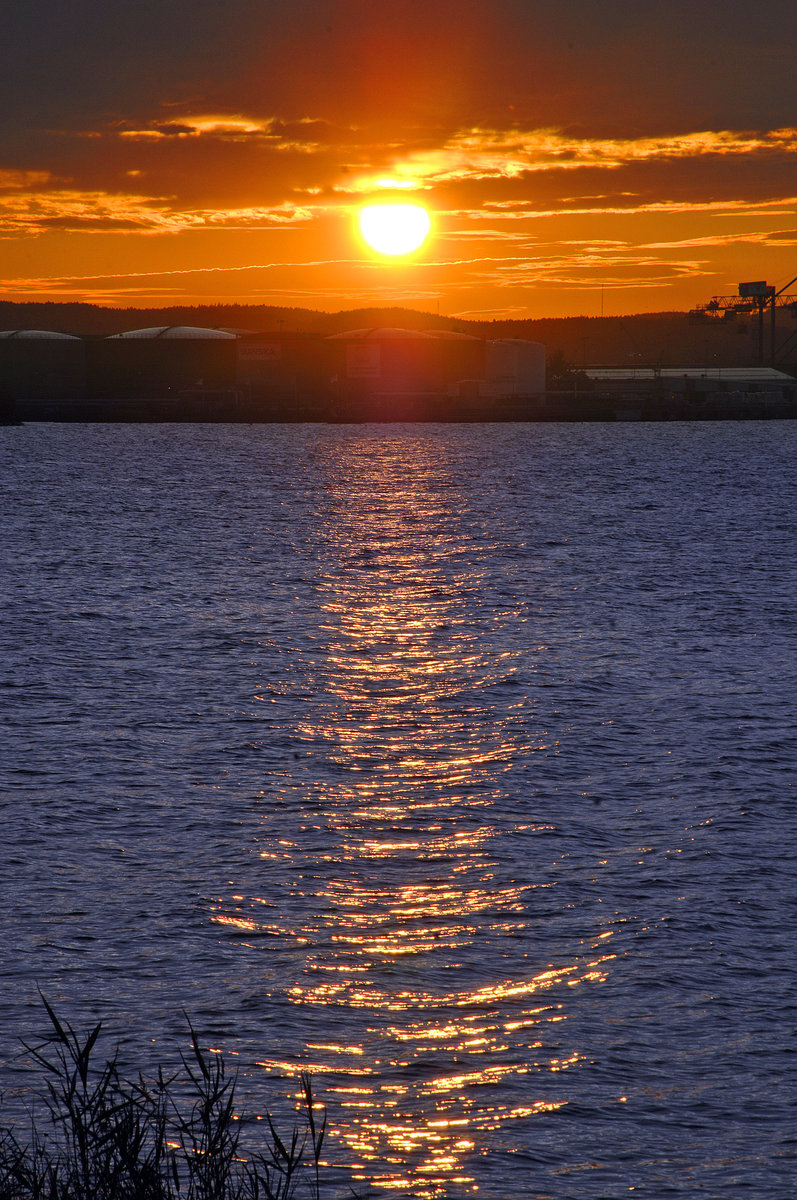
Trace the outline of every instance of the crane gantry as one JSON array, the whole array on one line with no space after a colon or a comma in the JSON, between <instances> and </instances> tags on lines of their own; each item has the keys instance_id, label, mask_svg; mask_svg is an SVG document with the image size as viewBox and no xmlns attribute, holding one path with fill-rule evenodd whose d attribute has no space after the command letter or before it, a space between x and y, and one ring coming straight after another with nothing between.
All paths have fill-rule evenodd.
<instances>
[{"instance_id":1,"label":"crane gantry","mask_svg":"<svg viewBox=\"0 0 797 1200\"><path fill-rule=\"evenodd\" d=\"M742 282L738 286L738 294L734 296L714 296L710 301L691 310L689 314L690 320L697 323L718 319L733 320L740 316L758 314L758 339L759 363L763 366L765 358L764 341L765 312L770 312L770 363L774 365L776 354L776 310L780 308L791 312L797 318L797 294L788 294L788 290L797 280L797 275L779 290L763 281ZM786 340L784 346L795 336L796 330Z\"/></svg>"}]
</instances>

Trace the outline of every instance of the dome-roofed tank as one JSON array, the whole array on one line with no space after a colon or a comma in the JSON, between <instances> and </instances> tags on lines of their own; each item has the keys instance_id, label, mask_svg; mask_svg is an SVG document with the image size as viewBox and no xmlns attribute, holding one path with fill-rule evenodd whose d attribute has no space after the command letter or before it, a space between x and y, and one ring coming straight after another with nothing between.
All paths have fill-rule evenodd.
<instances>
[{"instance_id":1,"label":"dome-roofed tank","mask_svg":"<svg viewBox=\"0 0 797 1200\"><path fill-rule=\"evenodd\" d=\"M411 330L395 327L372 327L341 332L329 336L328 340L346 340L353 341L370 340L374 341L389 340L428 340L432 335L424 331Z\"/></svg>"},{"instance_id":2,"label":"dome-roofed tank","mask_svg":"<svg viewBox=\"0 0 797 1200\"><path fill-rule=\"evenodd\" d=\"M110 335L110 339L171 340L235 340L236 334L226 330L209 328L186 326L161 326L137 329L123 332L118 334Z\"/></svg>"},{"instance_id":3,"label":"dome-roofed tank","mask_svg":"<svg viewBox=\"0 0 797 1200\"><path fill-rule=\"evenodd\" d=\"M28 329L0 330L0 392L17 400L71 399L79 397L85 392L85 352L83 338L52 330Z\"/></svg>"},{"instance_id":4,"label":"dome-roofed tank","mask_svg":"<svg viewBox=\"0 0 797 1200\"><path fill-rule=\"evenodd\" d=\"M37 340L52 341L81 341L74 335L56 331L32 329L16 329L0 331L0 339L6 340L11 339L23 341Z\"/></svg>"},{"instance_id":5,"label":"dome-roofed tank","mask_svg":"<svg viewBox=\"0 0 797 1200\"><path fill-rule=\"evenodd\" d=\"M484 340L476 335L457 331L442 329L429 331L429 335L440 340L459 341L463 342L468 341L475 342Z\"/></svg>"},{"instance_id":6,"label":"dome-roofed tank","mask_svg":"<svg viewBox=\"0 0 797 1200\"><path fill-rule=\"evenodd\" d=\"M87 341L89 394L95 398L174 399L189 391L218 392L235 386L238 338L233 333L219 329L185 326L159 326L130 330L106 337Z\"/></svg>"}]
</instances>

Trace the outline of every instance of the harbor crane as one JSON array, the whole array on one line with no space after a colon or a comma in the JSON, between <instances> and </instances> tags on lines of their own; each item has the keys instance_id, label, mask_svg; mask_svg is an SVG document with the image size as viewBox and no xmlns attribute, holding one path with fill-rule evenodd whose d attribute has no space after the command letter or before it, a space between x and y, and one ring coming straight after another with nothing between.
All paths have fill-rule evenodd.
<instances>
[{"instance_id":1,"label":"harbor crane","mask_svg":"<svg viewBox=\"0 0 797 1200\"><path fill-rule=\"evenodd\" d=\"M692 323L704 323L714 320L731 321L740 316L758 314L758 363L763 366L765 359L765 312L770 312L770 363L774 366L776 355L776 310L780 308L790 312L793 318L797 318L797 294L789 294L788 290L797 280L797 275L779 290L763 281L742 282L738 286L738 294L734 296L715 296L707 303L690 310L689 318ZM782 351L797 333L796 329L780 347Z\"/></svg>"}]
</instances>

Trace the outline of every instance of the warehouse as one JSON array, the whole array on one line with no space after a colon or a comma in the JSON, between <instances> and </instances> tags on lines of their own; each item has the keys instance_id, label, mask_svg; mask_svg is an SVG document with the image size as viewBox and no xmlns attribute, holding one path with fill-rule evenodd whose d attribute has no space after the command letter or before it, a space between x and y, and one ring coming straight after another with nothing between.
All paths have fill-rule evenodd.
<instances>
[{"instance_id":1,"label":"warehouse","mask_svg":"<svg viewBox=\"0 0 797 1200\"><path fill-rule=\"evenodd\" d=\"M710 368L693 367L671 368L643 367L624 367L586 368L584 374L596 387L617 393L645 396L664 392L691 395L709 395L723 393L771 393L780 398L793 394L796 386L792 376L773 368L754 367Z\"/></svg>"}]
</instances>

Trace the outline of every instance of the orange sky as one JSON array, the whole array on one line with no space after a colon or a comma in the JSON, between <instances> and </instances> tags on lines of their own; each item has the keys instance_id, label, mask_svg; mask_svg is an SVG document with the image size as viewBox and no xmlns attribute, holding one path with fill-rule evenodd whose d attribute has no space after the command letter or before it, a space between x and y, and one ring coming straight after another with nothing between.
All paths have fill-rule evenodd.
<instances>
[{"instance_id":1,"label":"orange sky","mask_svg":"<svg viewBox=\"0 0 797 1200\"><path fill-rule=\"evenodd\" d=\"M0 77L0 230L3 271L0 299L81 300L117 305L227 302L288 305L328 310L394 304L470 317L593 315L689 308L752 278L782 286L797 274L797 120L793 84L797 5L776 0L759 2L596 0L395 0L391 5L361 0L171 0L129 0L116 11L98 0L42 0L14 11L5 30ZM422 202L433 215L433 232L422 250L404 260L386 260L368 251L357 234L357 210L374 197Z\"/></svg>"}]
</instances>

